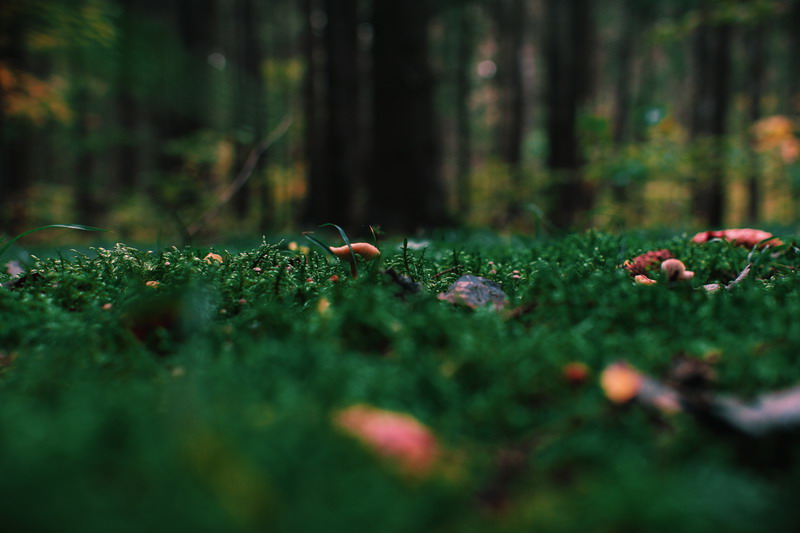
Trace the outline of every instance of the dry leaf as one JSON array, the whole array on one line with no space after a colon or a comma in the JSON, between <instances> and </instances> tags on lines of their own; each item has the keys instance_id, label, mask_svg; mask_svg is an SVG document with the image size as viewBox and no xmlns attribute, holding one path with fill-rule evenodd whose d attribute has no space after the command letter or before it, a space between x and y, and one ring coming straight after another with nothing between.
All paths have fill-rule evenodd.
<instances>
[{"instance_id":1,"label":"dry leaf","mask_svg":"<svg viewBox=\"0 0 800 533\"><path fill-rule=\"evenodd\" d=\"M440 455L440 450L436 439L430 429L410 415L385 410L366 405L358 404L340 411L335 416L334 421L336 425L365 444L374 452L395 464L403 472L413 475L424 475L430 472L435 465Z\"/></svg>"},{"instance_id":2,"label":"dry leaf","mask_svg":"<svg viewBox=\"0 0 800 533\"><path fill-rule=\"evenodd\" d=\"M647 271L659 266L662 262L673 257L672 253L666 249L647 252L627 261L622 266L633 275L645 275Z\"/></svg>"}]
</instances>

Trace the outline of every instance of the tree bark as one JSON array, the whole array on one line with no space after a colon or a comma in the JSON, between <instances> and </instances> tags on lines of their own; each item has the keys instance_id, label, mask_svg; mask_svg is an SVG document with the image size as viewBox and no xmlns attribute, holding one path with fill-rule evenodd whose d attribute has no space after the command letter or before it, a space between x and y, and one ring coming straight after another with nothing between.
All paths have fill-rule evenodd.
<instances>
[{"instance_id":1,"label":"tree bark","mask_svg":"<svg viewBox=\"0 0 800 533\"><path fill-rule=\"evenodd\" d=\"M761 173L758 154L754 150L755 139L752 130L753 125L762 118L761 101L764 87L765 65L766 59L764 42L765 32L764 23L759 23L751 29L745 41L748 49L748 74L747 78L749 106L748 113L749 125L748 134L750 161L750 166L748 180L747 218L750 224L756 224L760 218L761 191L760 187Z\"/></svg>"},{"instance_id":2,"label":"tree bark","mask_svg":"<svg viewBox=\"0 0 800 533\"><path fill-rule=\"evenodd\" d=\"M499 121L497 126L496 145L495 149L502 162L507 166L515 191L509 204L506 223L511 222L518 216L521 210L522 160L522 145L524 129L524 99L522 77L521 52L526 19L525 4L522 0L497 0L494 6L494 14L498 44L496 84L498 89Z\"/></svg>"},{"instance_id":3,"label":"tree bark","mask_svg":"<svg viewBox=\"0 0 800 533\"><path fill-rule=\"evenodd\" d=\"M370 179L367 185L367 212L369 221L387 228L409 231L419 228L440 226L448 222L443 189L439 174L439 149L433 110L434 83L428 62L430 5L428 0L416 3L412 9L402 3L378 0L374 4L374 31L373 60L374 157Z\"/></svg>"},{"instance_id":4,"label":"tree bark","mask_svg":"<svg viewBox=\"0 0 800 533\"><path fill-rule=\"evenodd\" d=\"M236 98L234 105L234 132L245 132L244 139L236 139L237 164L233 172L238 172L244 165L254 147L263 140L265 134L266 108L264 94L264 86L261 65L263 58L263 47L261 43L259 31L260 14L254 0L239 0L236 5L235 24L237 39L233 66L235 78ZM246 219L253 200L259 198L253 194L256 182L248 181L241 188L234 199L234 208L239 219ZM255 172L264 165L264 161L260 160Z\"/></svg>"},{"instance_id":5,"label":"tree bark","mask_svg":"<svg viewBox=\"0 0 800 533\"><path fill-rule=\"evenodd\" d=\"M456 71L456 133L457 137L456 144L457 207L463 221L471 206L470 197L470 186L472 139L471 117L469 102L472 90L471 81L474 38L474 20L468 5L458 10L458 39L456 55L457 66Z\"/></svg>"},{"instance_id":6,"label":"tree bark","mask_svg":"<svg viewBox=\"0 0 800 533\"><path fill-rule=\"evenodd\" d=\"M327 80L328 84L327 99L328 121L325 133L326 140L325 147L329 172L325 201L319 214L323 218L322 222L337 222L349 225L357 222L354 217L356 190L362 163L359 159L360 137L358 127L358 97L359 91L357 30L358 26L358 0L326 0L326 10L328 17L326 40L328 55Z\"/></svg>"},{"instance_id":7,"label":"tree bark","mask_svg":"<svg viewBox=\"0 0 800 533\"><path fill-rule=\"evenodd\" d=\"M692 210L697 220L709 226L716 227L722 225L724 214L725 160L724 137L727 132L727 114L729 106L730 46L730 25L722 24L712 25L707 23L700 26L695 35L694 49L695 83L694 106L690 132L695 152L695 164L697 180L693 193Z\"/></svg>"},{"instance_id":8,"label":"tree bark","mask_svg":"<svg viewBox=\"0 0 800 533\"><path fill-rule=\"evenodd\" d=\"M25 230L27 215L25 196L30 178L29 159L32 149L27 131L29 127L22 120L14 119L4 115L5 105L3 91L0 89L0 231L15 234ZM26 63L23 32L26 9L17 7L20 13L9 12L5 18L0 18L0 31L4 36L0 41L0 61L7 68L15 72L23 71Z\"/></svg>"},{"instance_id":9,"label":"tree bark","mask_svg":"<svg viewBox=\"0 0 800 533\"><path fill-rule=\"evenodd\" d=\"M577 224L582 213L590 208L593 202L594 190L584 180L581 172L584 161L580 149L577 128L577 119L580 106L585 102L590 93L591 63L591 21L590 4L588 0L547 0L545 14L548 25L546 42L547 74L546 84L548 116L547 121L547 136L549 143L547 163L551 179L550 189L551 197L549 216L552 223L561 228L567 228Z\"/></svg>"}]
</instances>

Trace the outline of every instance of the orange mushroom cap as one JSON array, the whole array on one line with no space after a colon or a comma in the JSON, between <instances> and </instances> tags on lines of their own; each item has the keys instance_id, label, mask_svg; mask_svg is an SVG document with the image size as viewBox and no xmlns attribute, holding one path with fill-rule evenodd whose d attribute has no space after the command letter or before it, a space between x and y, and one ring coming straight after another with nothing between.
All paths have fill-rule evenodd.
<instances>
[{"instance_id":1,"label":"orange mushroom cap","mask_svg":"<svg viewBox=\"0 0 800 533\"><path fill-rule=\"evenodd\" d=\"M359 255L366 260L370 260L379 255L380 253L379 249L373 245L368 243L361 242L350 244L354 253ZM353 259L350 249L347 245L336 247L329 247L329 250L340 259L351 263Z\"/></svg>"}]
</instances>

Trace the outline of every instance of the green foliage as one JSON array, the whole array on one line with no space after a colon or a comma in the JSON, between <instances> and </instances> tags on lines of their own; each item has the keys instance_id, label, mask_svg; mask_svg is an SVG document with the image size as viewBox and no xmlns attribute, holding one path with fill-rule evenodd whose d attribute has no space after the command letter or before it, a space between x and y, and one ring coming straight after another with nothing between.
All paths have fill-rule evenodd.
<instances>
[{"instance_id":1,"label":"green foliage","mask_svg":"<svg viewBox=\"0 0 800 533\"><path fill-rule=\"evenodd\" d=\"M653 375L665 375L674 355L717 358L718 390L744 395L787 386L800 380L797 360L800 251L793 245L753 252L721 242L692 245L686 235L666 238L589 232L552 241L443 234L436 242L382 243L382 265L351 280L344 265L312 250L269 243L239 253L191 248L144 251L126 245L31 260L25 283L0 290L0 312L5 319L0 338L0 432L11 437L0 440L0 509L11 530L141 531L146 528L186 530L379 531L574 531L588 526L591 530L704 531L720 524L730 531L782 530L795 521L796 452L790 451L779 471L759 469L729 441L712 433L687 414L655 415L634 407L612 407L595 380L605 365L620 358ZM360 402L411 414L434 430L448 456L445 471L422 479L406 479L333 426L334 411ZM462 274L482 275L502 285L518 315L456 307L435 297ZM641 252L667 247L697 273L690 284L639 286L619 264ZM590 367L590 380L581 386L566 382L562 366L575 360ZM707 294L702 284L729 281L749 262L753 273L731 290ZM381 269L391 269L420 283L421 291L407 292Z\"/></svg>"}]
</instances>

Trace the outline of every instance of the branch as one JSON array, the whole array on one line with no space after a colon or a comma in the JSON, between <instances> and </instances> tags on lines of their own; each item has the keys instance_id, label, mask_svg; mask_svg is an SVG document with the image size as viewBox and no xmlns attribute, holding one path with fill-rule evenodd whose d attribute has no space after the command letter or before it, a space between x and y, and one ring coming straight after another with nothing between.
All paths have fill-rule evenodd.
<instances>
[{"instance_id":1,"label":"branch","mask_svg":"<svg viewBox=\"0 0 800 533\"><path fill-rule=\"evenodd\" d=\"M259 160L264 153L287 132L293 121L292 116L287 114L277 126L270 133L267 137L251 150L241 169L235 178L223 192L216 204L211 207L185 230L190 238L194 236L214 219L223 208L241 189L250 178L255 170Z\"/></svg>"}]
</instances>

